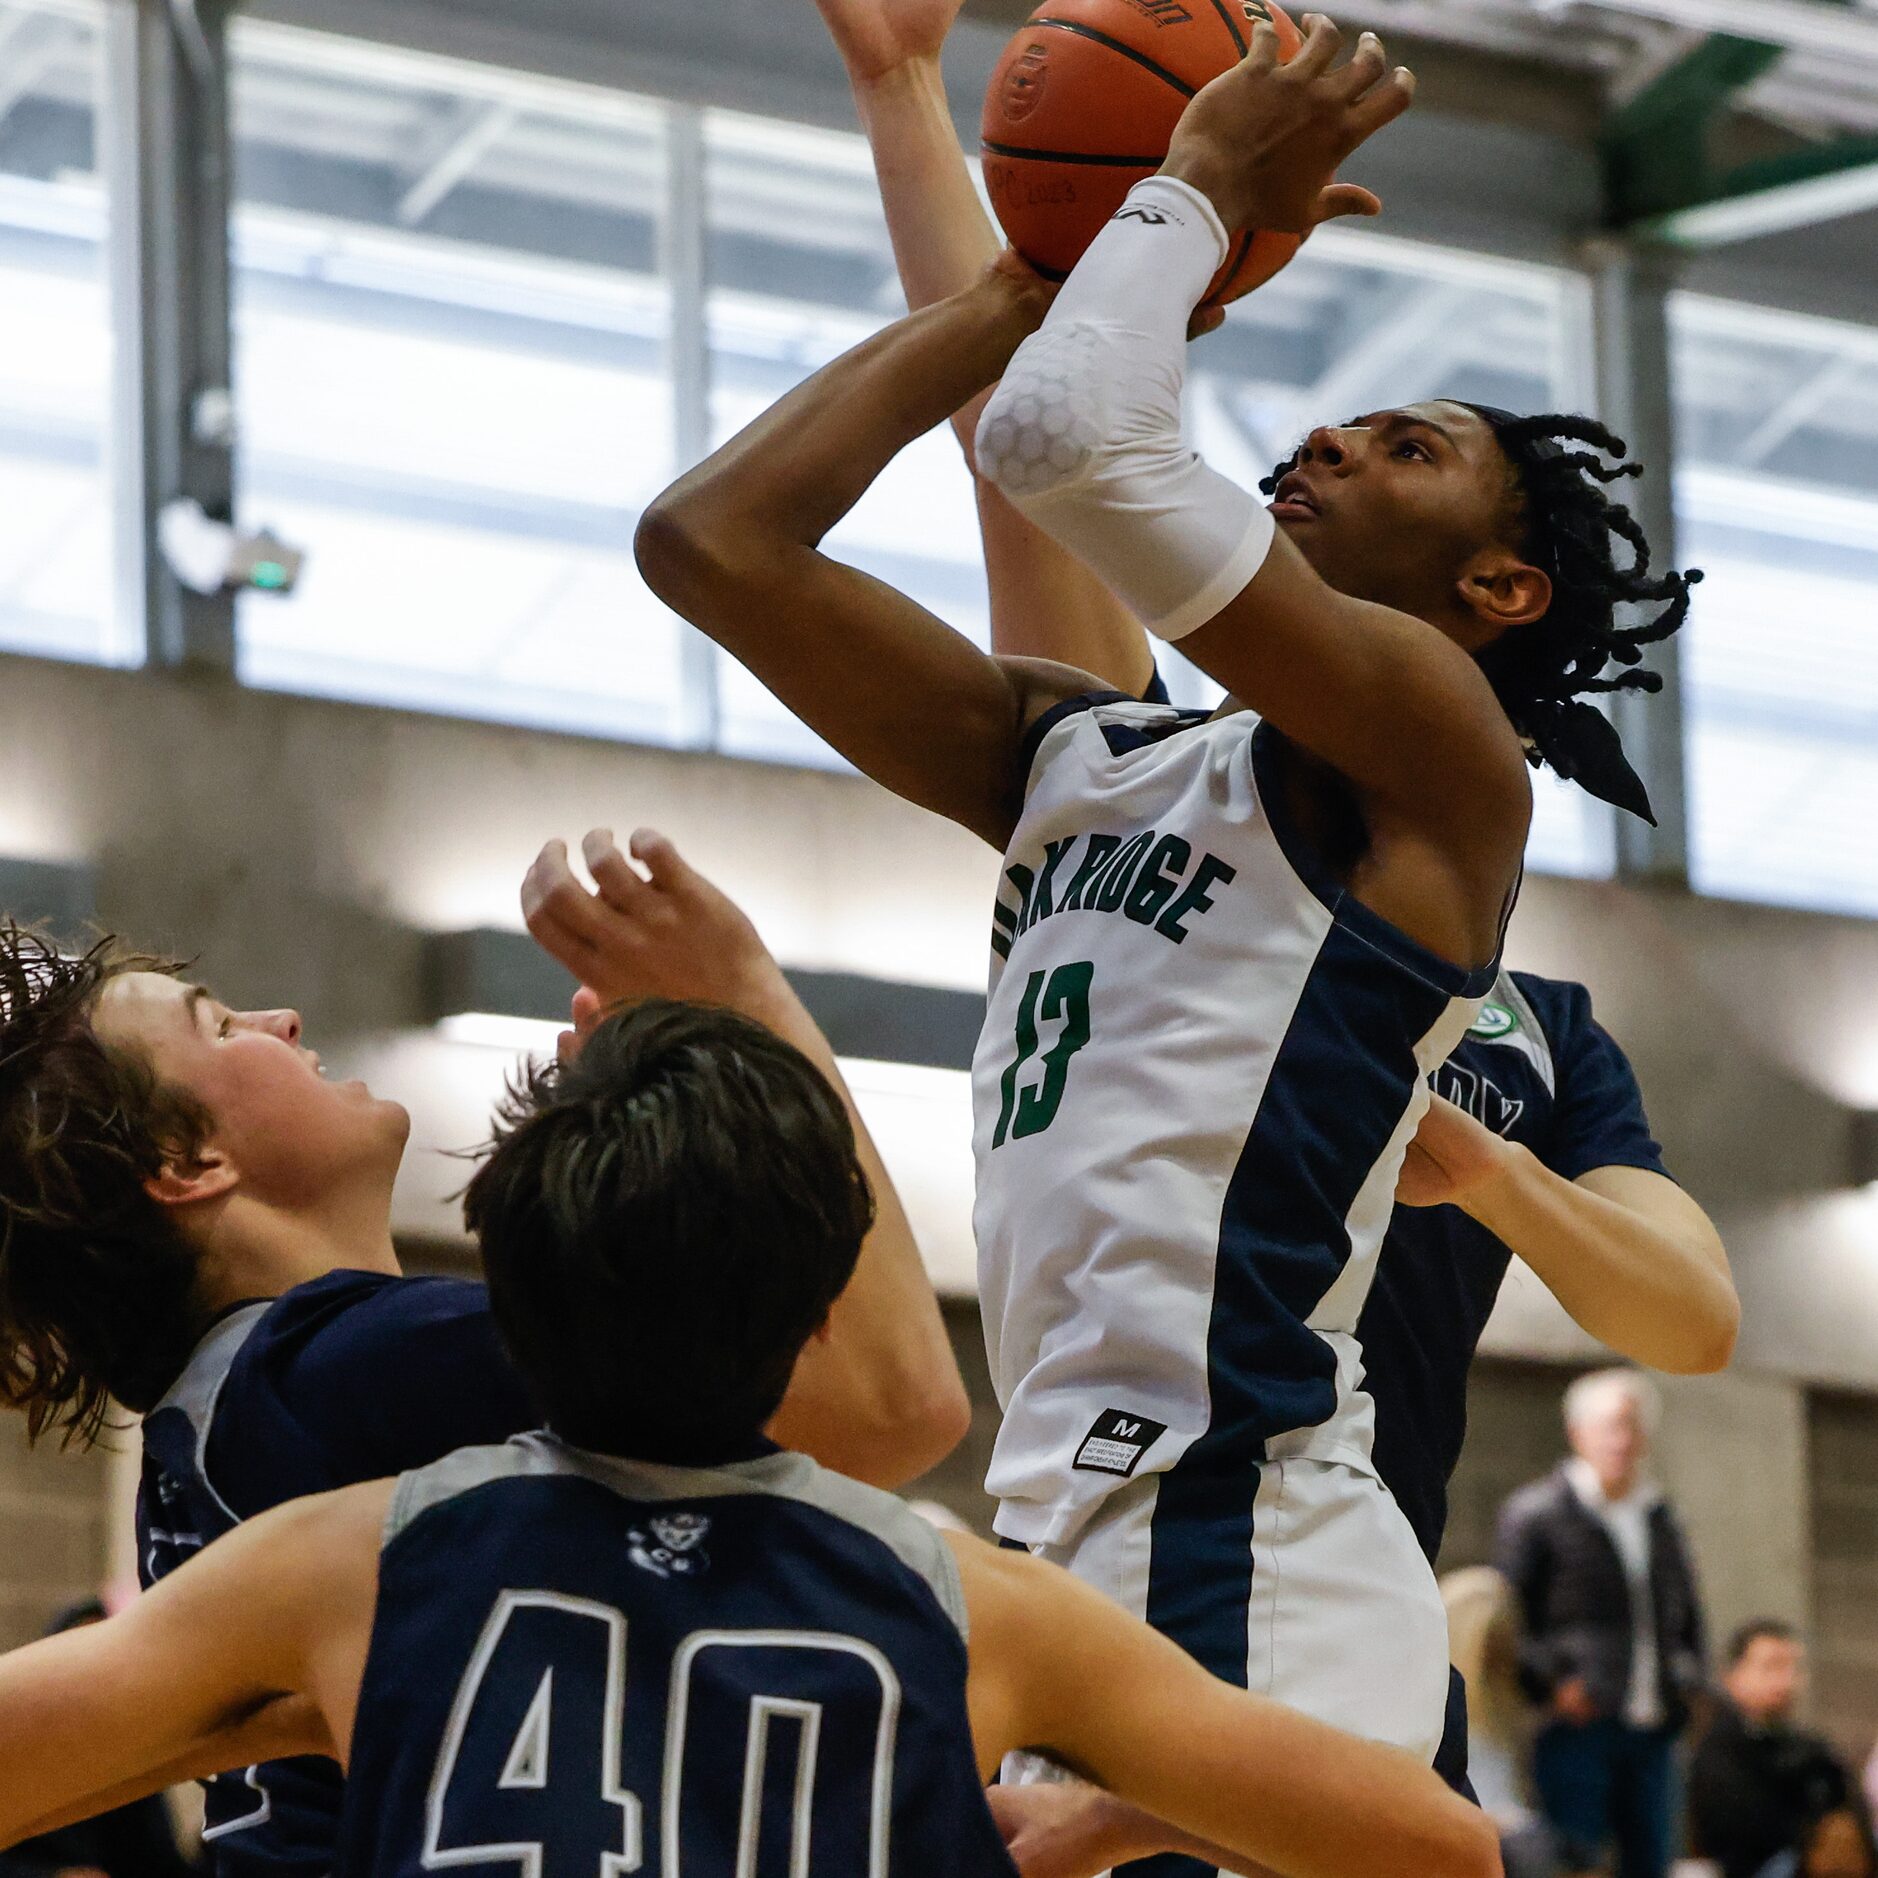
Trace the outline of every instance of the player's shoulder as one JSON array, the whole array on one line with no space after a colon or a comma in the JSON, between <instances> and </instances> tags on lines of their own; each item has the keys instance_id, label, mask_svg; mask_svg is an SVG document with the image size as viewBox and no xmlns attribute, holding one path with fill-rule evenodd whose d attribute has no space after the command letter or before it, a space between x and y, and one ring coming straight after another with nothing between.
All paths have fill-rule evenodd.
<instances>
[{"instance_id":1,"label":"player's shoulder","mask_svg":"<svg viewBox=\"0 0 1878 1878\"><path fill-rule=\"evenodd\" d=\"M409 1323L488 1311L485 1288L468 1280L347 1269L328 1273L286 1291L267 1308L244 1347L242 1358L250 1365L316 1345L325 1352L357 1335L393 1330Z\"/></svg>"},{"instance_id":2,"label":"player's shoulder","mask_svg":"<svg viewBox=\"0 0 1878 1878\"><path fill-rule=\"evenodd\" d=\"M1598 1019L1590 989L1580 982L1520 972L1509 974L1546 1037L1555 1060L1567 1075L1574 1069L1621 1077L1634 1077L1627 1054Z\"/></svg>"},{"instance_id":3,"label":"player's shoulder","mask_svg":"<svg viewBox=\"0 0 1878 1878\"><path fill-rule=\"evenodd\" d=\"M354 1567L374 1572L397 1482L386 1478L290 1497L245 1519L211 1550L219 1554L225 1546L233 1569L310 1577L349 1575Z\"/></svg>"},{"instance_id":4,"label":"player's shoulder","mask_svg":"<svg viewBox=\"0 0 1878 1878\"><path fill-rule=\"evenodd\" d=\"M1089 1622L1092 1607L1100 1613L1119 1609L1060 1566L1034 1556L1025 1547L1009 1542L989 1542L969 1532L948 1531L937 1535L956 1571L975 1635L997 1643L1015 1633L1034 1640L1039 1629L1065 1623L1073 1625Z\"/></svg>"},{"instance_id":5,"label":"player's shoulder","mask_svg":"<svg viewBox=\"0 0 1878 1878\"><path fill-rule=\"evenodd\" d=\"M1506 975L1548 1035L1555 1043L1581 1030L1593 1022L1591 993L1585 985L1577 981L1546 976L1522 970L1509 970Z\"/></svg>"},{"instance_id":6,"label":"player's shoulder","mask_svg":"<svg viewBox=\"0 0 1878 1878\"><path fill-rule=\"evenodd\" d=\"M800 1453L785 1451L773 1461L784 1496L867 1535L924 1585L961 1634L967 1629L967 1606L955 1554L944 1533L895 1494L851 1479Z\"/></svg>"}]
</instances>

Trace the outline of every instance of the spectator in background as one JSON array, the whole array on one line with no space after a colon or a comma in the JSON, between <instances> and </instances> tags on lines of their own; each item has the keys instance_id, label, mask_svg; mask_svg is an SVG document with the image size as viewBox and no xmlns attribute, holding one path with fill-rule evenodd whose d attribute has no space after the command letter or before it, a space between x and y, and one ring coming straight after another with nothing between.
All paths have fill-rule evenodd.
<instances>
[{"instance_id":1,"label":"spectator in background","mask_svg":"<svg viewBox=\"0 0 1878 1878\"><path fill-rule=\"evenodd\" d=\"M1873 1878L1878 1871L1878 1847L1874 1843L1870 1817L1861 1805L1851 1801L1820 1814L1805 1824L1798 1847L1780 1855L1763 1867L1757 1878Z\"/></svg>"},{"instance_id":2,"label":"spectator in background","mask_svg":"<svg viewBox=\"0 0 1878 1878\"><path fill-rule=\"evenodd\" d=\"M1693 1569L1680 1527L1645 1466L1660 1410L1654 1386L1638 1371L1614 1368L1582 1377L1565 1392L1564 1415L1572 1456L1550 1475L1516 1493L1501 1512L1496 1563L1517 1594L1526 1634L1521 1651L1521 1682L1543 1713L1534 1748L1534 1781L1542 1810L1558 1836L1569 1870L1591 1871L1615 1848L1617 1878L1664 1878L1672 1856L1676 1816L1673 1747L1702 1681L1703 1627Z\"/></svg>"},{"instance_id":3,"label":"spectator in background","mask_svg":"<svg viewBox=\"0 0 1878 1878\"><path fill-rule=\"evenodd\" d=\"M1852 1796L1851 1779L1826 1741L1794 1724L1808 1676L1804 1643L1792 1625L1765 1618L1745 1625L1731 1638L1716 1712L1691 1762L1689 1782L1692 1851L1715 1862L1724 1878L1755 1878L1779 1854L1795 1854L1794 1873L1807 1869L1796 1861L1807 1825L1845 1807Z\"/></svg>"},{"instance_id":4,"label":"spectator in background","mask_svg":"<svg viewBox=\"0 0 1878 1878\"><path fill-rule=\"evenodd\" d=\"M1482 1807L1500 1829L1506 1878L1559 1878L1558 1848L1548 1823L1533 1810L1528 1774L1532 1737L1530 1713L1523 1697L1520 1678L1520 1621L1517 1599L1500 1572L1484 1566L1453 1571L1442 1578L1440 1588L1449 1626L1450 1660L1465 1684L1469 1725L1469 1777Z\"/></svg>"},{"instance_id":5,"label":"spectator in background","mask_svg":"<svg viewBox=\"0 0 1878 1878\"><path fill-rule=\"evenodd\" d=\"M0 1878L192 1878L193 1868L181 1852L167 1803L161 1795L153 1795L107 1813L22 1842L0 1854ZM83 1601L60 1614L46 1631L48 1637L104 1620L106 1606L96 1599Z\"/></svg>"}]
</instances>

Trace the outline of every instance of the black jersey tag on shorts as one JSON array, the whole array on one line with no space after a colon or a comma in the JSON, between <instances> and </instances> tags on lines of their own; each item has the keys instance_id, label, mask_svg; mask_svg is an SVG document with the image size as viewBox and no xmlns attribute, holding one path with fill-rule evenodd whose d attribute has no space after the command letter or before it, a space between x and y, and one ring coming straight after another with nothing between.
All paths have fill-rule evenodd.
<instances>
[{"instance_id":1,"label":"black jersey tag on shorts","mask_svg":"<svg viewBox=\"0 0 1878 1878\"><path fill-rule=\"evenodd\" d=\"M1167 1430L1165 1425L1125 1411L1109 1410L1100 1415L1086 1437L1073 1464L1074 1470L1095 1471L1130 1478L1146 1451Z\"/></svg>"}]
</instances>

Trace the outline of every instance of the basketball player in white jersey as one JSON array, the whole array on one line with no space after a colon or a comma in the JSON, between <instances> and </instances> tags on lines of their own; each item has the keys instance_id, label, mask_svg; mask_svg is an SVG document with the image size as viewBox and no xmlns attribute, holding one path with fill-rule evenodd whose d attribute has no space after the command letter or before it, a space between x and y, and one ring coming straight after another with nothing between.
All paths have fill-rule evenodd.
<instances>
[{"instance_id":1,"label":"basketball player in white jersey","mask_svg":"<svg viewBox=\"0 0 1878 1878\"><path fill-rule=\"evenodd\" d=\"M1177 440L1183 335L1233 228L1295 229L1376 203L1329 180L1337 163L1410 101L1373 39L1334 71L1335 31L1321 20L1282 70L1269 37L1191 107L1162 176L1138 190L1045 317L1049 293L1012 265L837 360L660 500L640 529L641 564L652 583L868 773L1004 850L988 1020L976 1071L981 1283L1005 1422L990 1476L1004 1536L1051 1556L1145 1615L1219 1675L1426 1756L1439 1738L1446 1686L1445 1630L1427 1563L1372 1466L1355 1328L1429 1073L1460 1039L1493 975L1530 809L1513 680L1490 680L1480 657L1497 643L1529 689L1578 643L1520 634L1547 616L1552 579L1533 559L1496 429L1464 406L1390 412L1314 439L1270 512L1208 471ZM987 658L897 593L819 553L818 544L901 446L984 391L1041 324L988 413L979 457L1008 493L1256 713L1210 721L1121 698L1062 666ZM1337 484L1363 490L1373 531L1331 526ZM1317 526L1336 551L1312 559Z\"/></svg>"},{"instance_id":2,"label":"basketball player in white jersey","mask_svg":"<svg viewBox=\"0 0 1878 1878\"><path fill-rule=\"evenodd\" d=\"M1373 1461L1432 1561L1441 1547L1450 1474L1464 1438L1466 1373L1512 1255L1524 1261L1589 1334L1639 1363L1692 1374L1726 1366L1740 1315L1721 1240L1695 1200L1671 1178L1649 1129L1636 1079L1617 1044L1592 1020L1589 995L1580 986L1504 972L1466 1040L1434 1079L1436 1098L1415 1139L1358 1334L1376 1422ZM849 73L859 118L871 145L896 261L909 305L921 308L967 287L997 256L1001 241L973 183L948 100L940 60L962 0L817 0ZM1114 689L1167 702L1146 634L1135 617L1088 569L1027 520L984 478L975 478L988 582L993 650L1060 660L1096 673ZM1124 1814L1101 1795L1003 1787L995 1799L1008 1822L1023 1809L1013 1844L1020 1864L1055 1874L1088 1845L1127 1846ZM1437 1769L1464 1789L1467 1739L1465 1696L1456 1674ZM971 466L981 399L952 420ZM1545 508L1555 524L1567 506L1555 490Z\"/></svg>"}]
</instances>

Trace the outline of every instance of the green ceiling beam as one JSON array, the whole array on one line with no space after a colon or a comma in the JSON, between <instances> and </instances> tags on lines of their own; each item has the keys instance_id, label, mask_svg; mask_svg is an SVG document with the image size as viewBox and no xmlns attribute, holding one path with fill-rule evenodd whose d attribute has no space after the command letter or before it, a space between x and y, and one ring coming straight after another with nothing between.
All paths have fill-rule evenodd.
<instances>
[{"instance_id":1,"label":"green ceiling beam","mask_svg":"<svg viewBox=\"0 0 1878 1878\"><path fill-rule=\"evenodd\" d=\"M1667 68L1607 120L1600 134L1609 222L1626 229L1710 197L1716 181L1708 158L1712 125L1734 96L1773 66L1783 54L1778 46L1716 34Z\"/></svg>"},{"instance_id":2,"label":"green ceiling beam","mask_svg":"<svg viewBox=\"0 0 1878 1878\"><path fill-rule=\"evenodd\" d=\"M1714 179L1707 196L1633 223L1633 233L1662 245L1691 250L1712 248L1878 209L1878 138L1846 138L1736 167Z\"/></svg>"},{"instance_id":3,"label":"green ceiling beam","mask_svg":"<svg viewBox=\"0 0 1878 1878\"><path fill-rule=\"evenodd\" d=\"M1606 120L1598 138L1604 173L1607 226L1671 249L1703 249L1814 224L1878 208L1878 138L1846 138L1723 170L1712 159L1712 131L1735 97L1781 59L1782 47L1721 33L1710 36L1659 74Z\"/></svg>"}]
</instances>

